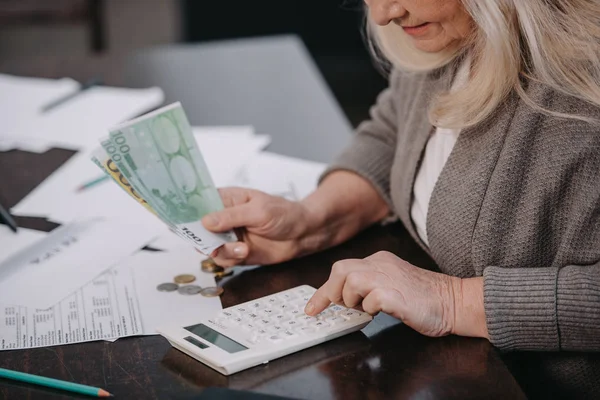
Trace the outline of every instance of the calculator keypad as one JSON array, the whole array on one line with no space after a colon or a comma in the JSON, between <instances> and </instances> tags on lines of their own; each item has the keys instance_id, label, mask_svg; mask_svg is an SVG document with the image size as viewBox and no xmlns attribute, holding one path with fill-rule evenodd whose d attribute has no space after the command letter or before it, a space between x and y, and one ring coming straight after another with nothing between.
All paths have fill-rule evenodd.
<instances>
[{"instance_id":1,"label":"calculator keypad","mask_svg":"<svg viewBox=\"0 0 600 400\"><path fill-rule=\"evenodd\" d=\"M321 313L315 317L309 316L304 313L304 307L315 291L315 289L304 287L301 287L223 310L216 318L217 322L228 327L237 328L247 332L249 341L254 344L263 342L278 343L286 340L313 333L357 319L361 316L361 312L333 304Z\"/></svg>"}]
</instances>

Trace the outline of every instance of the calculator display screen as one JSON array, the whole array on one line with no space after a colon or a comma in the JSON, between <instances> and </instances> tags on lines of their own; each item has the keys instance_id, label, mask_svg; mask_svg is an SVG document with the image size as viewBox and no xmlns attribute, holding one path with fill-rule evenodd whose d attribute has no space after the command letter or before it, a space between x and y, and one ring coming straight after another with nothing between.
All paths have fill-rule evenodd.
<instances>
[{"instance_id":1,"label":"calculator display screen","mask_svg":"<svg viewBox=\"0 0 600 400\"><path fill-rule=\"evenodd\" d=\"M203 324L198 324L193 326L183 327L188 331L212 343L222 349L230 353L235 353L244 350L249 349L205 325Z\"/></svg>"}]
</instances>

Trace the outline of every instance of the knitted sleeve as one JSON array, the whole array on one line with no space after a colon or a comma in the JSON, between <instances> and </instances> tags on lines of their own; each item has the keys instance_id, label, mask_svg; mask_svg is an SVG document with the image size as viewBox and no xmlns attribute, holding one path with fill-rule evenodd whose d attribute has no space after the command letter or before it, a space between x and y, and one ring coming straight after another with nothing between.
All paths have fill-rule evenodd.
<instances>
[{"instance_id":1,"label":"knitted sleeve","mask_svg":"<svg viewBox=\"0 0 600 400\"><path fill-rule=\"evenodd\" d=\"M390 183L390 175L396 147L397 130L396 125L397 121L394 100L394 95L399 89L399 80L395 71L390 76L390 85L378 97L376 104L370 109L370 118L359 125L355 135L350 143L321 176L321 180L333 171L344 170L353 172L368 180L391 208Z\"/></svg>"},{"instance_id":2,"label":"knitted sleeve","mask_svg":"<svg viewBox=\"0 0 600 400\"><path fill-rule=\"evenodd\" d=\"M531 199L542 198L547 206L536 218L548 220L547 228L537 231L534 243L524 243L522 248L530 252L533 263L551 253L553 261L552 265L535 267L524 265L488 266L484 271L484 302L488 329L492 343L501 349L561 351L600 351L600 125L571 123L567 120L552 120L552 124L542 125L542 134L548 137L564 137L563 148L559 148L558 142L548 142L548 148L535 156L547 166L536 171L533 159L531 163L536 182ZM516 224L514 230L527 229ZM557 135L562 130L565 134Z\"/></svg>"}]
</instances>

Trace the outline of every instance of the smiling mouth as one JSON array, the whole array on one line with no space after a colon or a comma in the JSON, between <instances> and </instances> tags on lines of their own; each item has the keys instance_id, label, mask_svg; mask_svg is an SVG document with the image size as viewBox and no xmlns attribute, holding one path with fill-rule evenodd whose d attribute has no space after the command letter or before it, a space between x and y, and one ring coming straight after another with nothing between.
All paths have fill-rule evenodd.
<instances>
[{"instance_id":1,"label":"smiling mouth","mask_svg":"<svg viewBox=\"0 0 600 400\"><path fill-rule=\"evenodd\" d=\"M407 28L409 29L422 27L428 24L428 22L423 23L418 25L408 26L402 26L403 28Z\"/></svg>"},{"instance_id":2,"label":"smiling mouth","mask_svg":"<svg viewBox=\"0 0 600 400\"><path fill-rule=\"evenodd\" d=\"M422 24L411 26L402 26L403 30L407 33L411 35L417 35L422 33L426 30L429 25L429 23L427 22Z\"/></svg>"}]
</instances>

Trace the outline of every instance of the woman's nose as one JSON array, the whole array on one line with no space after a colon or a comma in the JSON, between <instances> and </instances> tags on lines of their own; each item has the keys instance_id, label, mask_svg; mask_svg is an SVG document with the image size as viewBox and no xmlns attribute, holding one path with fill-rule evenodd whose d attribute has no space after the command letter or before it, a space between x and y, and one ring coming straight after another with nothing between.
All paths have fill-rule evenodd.
<instances>
[{"instance_id":1,"label":"woman's nose","mask_svg":"<svg viewBox=\"0 0 600 400\"><path fill-rule=\"evenodd\" d=\"M406 11L398 1L392 0L364 0L368 6L371 19L379 25L384 26L388 24L393 20L401 18L405 15Z\"/></svg>"}]
</instances>

